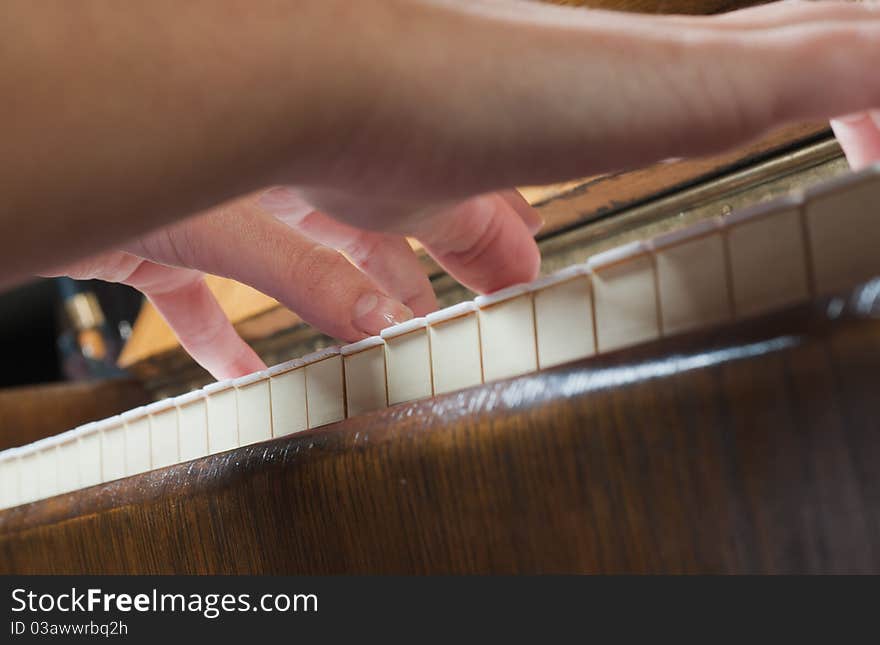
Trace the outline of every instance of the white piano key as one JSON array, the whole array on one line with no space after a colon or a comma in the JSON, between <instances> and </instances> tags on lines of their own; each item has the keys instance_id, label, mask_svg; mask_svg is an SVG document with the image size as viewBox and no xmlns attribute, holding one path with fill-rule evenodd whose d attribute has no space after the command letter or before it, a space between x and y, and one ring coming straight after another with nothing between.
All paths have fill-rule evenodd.
<instances>
[{"instance_id":1,"label":"white piano key","mask_svg":"<svg viewBox=\"0 0 880 645\"><path fill-rule=\"evenodd\" d=\"M345 403L344 382L342 358L338 348L334 347L325 349L303 357L306 384L307 408L309 427L313 428L345 419Z\"/></svg>"},{"instance_id":2,"label":"white piano key","mask_svg":"<svg viewBox=\"0 0 880 645\"><path fill-rule=\"evenodd\" d=\"M100 422L100 432L102 476L102 482L109 482L126 477L126 431L122 414Z\"/></svg>"},{"instance_id":3,"label":"white piano key","mask_svg":"<svg viewBox=\"0 0 880 645\"><path fill-rule=\"evenodd\" d=\"M728 321L733 317L724 242L717 219L703 221L685 229L657 237L650 243L655 255L662 330L665 336Z\"/></svg>"},{"instance_id":4,"label":"white piano key","mask_svg":"<svg viewBox=\"0 0 880 645\"><path fill-rule=\"evenodd\" d=\"M380 336L375 336L343 347L339 350L343 357L347 406L347 416L351 417L387 407L387 395L385 353L384 342Z\"/></svg>"},{"instance_id":5,"label":"white piano key","mask_svg":"<svg viewBox=\"0 0 880 645\"><path fill-rule=\"evenodd\" d=\"M272 422L269 377L265 372L259 372L235 380L234 384L236 389L239 437L239 443L243 446L267 440L272 437Z\"/></svg>"},{"instance_id":6,"label":"white piano key","mask_svg":"<svg viewBox=\"0 0 880 645\"><path fill-rule=\"evenodd\" d=\"M645 244L637 241L592 257L587 264L593 274L593 290L597 345L597 351L607 352L660 337L660 330L654 261Z\"/></svg>"},{"instance_id":7,"label":"white piano key","mask_svg":"<svg viewBox=\"0 0 880 645\"><path fill-rule=\"evenodd\" d=\"M58 436L57 452L58 450L58 494L68 493L80 489L78 461L79 449L77 436L74 431L69 431Z\"/></svg>"},{"instance_id":8,"label":"white piano key","mask_svg":"<svg viewBox=\"0 0 880 645\"><path fill-rule=\"evenodd\" d=\"M206 456L208 452L207 405L205 393L201 389L174 398L178 413L178 429L179 457L181 462L188 461Z\"/></svg>"},{"instance_id":9,"label":"white piano key","mask_svg":"<svg viewBox=\"0 0 880 645\"><path fill-rule=\"evenodd\" d=\"M169 466L179 462L178 435L178 420L177 409L173 399L165 399L147 406L150 429L150 468L155 469Z\"/></svg>"},{"instance_id":10,"label":"white piano key","mask_svg":"<svg viewBox=\"0 0 880 645\"><path fill-rule=\"evenodd\" d=\"M512 377L535 371L537 367L537 357L534 314L532 295L527 285L517 285L487 296L479 296L475 300L478 311L482 357L483 375L486 382Z\"/></svg>"},{"instance_id":11,"label":"white piano key","mask_svg":"<svg viewBox=\"0 0 880 645\"><path fill-rule=\"evenodd\" d=\"M390 405L432 396L433 391L431 368L431 355L426 318L417 318L383 330L380 335L385 342L387 373L388 401Z\"/></svg>"},{"instance_id":12,"label":"white piano key","mask_svg":"<svg viewBox=\"0 0 880 645\"><path fill-rule=\"evenodd\" d=\"M18 471L19 477L19 498L20 504L26 504L39 500L39 489L38 446L31 444L21 448Z\"/></svg>"},{"instance_id":13,"label":"white piano key","mask_svg":"<svg viewBox=\"0 0 880 645\"><path fill-rule=\"evenodd\" d=\"M784 307L809 298L809 282L801 216L802 198L793 196L786 199L732 213L724 218L726 242L730 264L733 307L737 317L747 317Z\"/></svg>"},{"instance_id":14,"label":"white piano key","mask_svg":"<svg viewBox=\"0 0 880 645\"><path fill-rule=\"evenodd\" d=\"M58 492L58 457L57 444L53 441L45 439L38 453L38 463L39 483L38 487L39 499L46 499L55 496Z\"/></svg>"},{"instance_id":15,"label":"white piano key","mask_svg":"<svg viewBox=\"0 0 880 645\"><path fill-rule=\"evenodd\" d=\"M150 422L146 405L129 411L121 415L125 427L126 475L130 476L146 472L151 469L151 452Z\"/></svg>"},{"instance_id":16,"label":"white piano key","mask_svg":"<svg viewBox=\"0 0 880 645\"><path fill-rule=\"evenodd\" d=\"M812 262L814 282L817 294L825 294L852 286L880 274L880 262L878 258L878 242L880 238L880 164L872 169L849 175L808 191L806 195L805 214L807 232L809 237L809 256Z\"/></svg>"},{"instance_id":17,"label":"white piano key","mask_svg":"<svg viewBox=\"0 0 880 645\"><path fill-rule=\"evenodd\" d=\"M538 366L542 369L591 356L596 352L593 313L591 278L585 265L576 265L530 284L534 302Z\"/></svg>"},{"instance_id":18,"label":"white piano key","mask_svg":"<svg viewBox=\"0 0 880 645\"><path fill-rule=\"evenodd\" d=\"M304 364L299 358L270 368L268 372L270 384L270 393L273 436L279 437L303 431L309 427L307 411L305 373Z\"/></svg>"},{"instance_id":19,"label":"white piano key","mask_svg":"<svg viewBox=\"0 0 880 645\"><path fill-rule=\"evenodd\" d=\"M79 470L78 481L80 488L87 488L102 483L102 454L101 449L100 422L94 422L78 428L74 431L77 435L78 447L78 458Z\"/></svg>"},{"instance_id":20,"label":"white piano key","mask_svg":"<svg viewBox=\"0 0 880 645\"><path fill-rule=\"evenodd\" d=\"M9 449L0 453L0 510L12 508L20 504L19 485L19 453L18 449Z\"/></svg>"},{"instance_id":21,"label":"white piano key","mask_svg":"<svg viewBox=\"0 0 880 645\"><path fill-rule=\"evenodd\" d=\"M203 389L207 398L207 414L208 448L210 455L230 450L239 446L237 403L236 392L231 380L227 380L208 385Z\"/></svg>"},{"instance_id":22,"label":"white piano key","mask_svg":"<svg viewBox=\"0 0 880 645\"><path fill-rule=\"evenodd\" d=\"M465 302L429 314L425 317L428 324L431 349L432 375L434 394L442 394L481 384L483 381L479 323L476 305L472 302Z\"/></svg>"}]
</instances>

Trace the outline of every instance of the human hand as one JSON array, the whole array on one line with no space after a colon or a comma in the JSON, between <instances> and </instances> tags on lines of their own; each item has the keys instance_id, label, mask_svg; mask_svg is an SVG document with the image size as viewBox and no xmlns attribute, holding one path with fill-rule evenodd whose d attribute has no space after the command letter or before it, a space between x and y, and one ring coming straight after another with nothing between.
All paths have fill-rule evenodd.
<instances>
[{"instance_id":1,"label":"human hand","mask_svg":"<svg viewBox=\"0 0 880 645\"><path fill-rule=\"evenodd\" d=\"M234 277L272 295L333 335L350 341L409 315L402 302L418 315L433 307L433 295L400 235L415 235L456 277L481 292L533 278L539 261L530 235L539 220L521 201L495 197L471 201L474 194L488 195L504 186L555 181L646 164L662 158L708 154L744 141L784 122L853 113L880 104L880 82L875 69L880 53L880 14L873 5L831 2L779 3L713 17L637 16L519 3L409 0L372 5L363 21L344 16L331 25L340 37L333 44L345 66L331 92L315 91L315 103L325 110L274 148L273 172L251 180L249 190L281 181L290 185L259 191L123 247L131 257ZM217 376L232 376L259 366L228 326L207 324L231 340L219 343L197 327L216 318L217 306L186 302L207 300L203 288L192 287L193 273L181 282L195 294L166 303L155 288L151 296L179 332L186 347ZM851 160L858 166L880 156L876 123L867 118L833 123ZM358 304L361 295L374 293L383 313L366 323ZM81 272L76 266L75 276L103 275L120 260L115 254ZM320 243L349 252L368 273L361 273Z\"/></svg>"}]
</instances>

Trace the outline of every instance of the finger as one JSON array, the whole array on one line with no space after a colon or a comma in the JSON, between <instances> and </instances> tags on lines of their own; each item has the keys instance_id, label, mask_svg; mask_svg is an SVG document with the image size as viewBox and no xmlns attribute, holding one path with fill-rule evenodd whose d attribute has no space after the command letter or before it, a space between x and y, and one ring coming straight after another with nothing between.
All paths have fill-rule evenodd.
<instances>
[{"instance_id":1,"label":"finger","mask_svg":"<svg viewBox=\"0 0 880 645\"><path fill-rule=\"evenodd\" d=\"M66 275L79 280L95 279L129 285L147 296L166 321L190 356L217 379L232 378L263 369L265 365L248 344L240 338L208 288L199 272L159 265L125 252L114 251L90 257L47 273L46 275Z\"/></svg>"},{"instance_id":2,"label":"finger","mask_svg":"<svg viewBox=\"0 0 880 645\"><path fill-rule=\"evenodd\" d=\"M848 161L854 170L858 170L874 163L880 162L880 110L866 113L861 113L837 119L831 122L834 132L846 155Z\"/></svg>"},{"instance_id":3,"label":"finger","mask_svg":"<svg viewBox=\"0 0 880 645\"><path fill-rule=\"evenodd\" d=\"M415 234L427 250L453 277L466 286L480 293L488 293L513 284L532 281L537 277L540 266L540 255L532 234L523 218L506 198L496 193L473 198L419 223Z\"/></svg>"},{"instance_id":4,"label":"finger","mask_svg":"<svg viewBox=\"0 0 880 645\"><path fill-rule=\"evenodd\" d=\"M545 223L543 218L516 189L498 191L498 195L513 208L514 212L520 217L532 236L536 235Z\"/></svg>"},{"instance_id":5,"label":"finger","mask_svg":"<svg viewBox=\"0 0 880 645\"><path fill-rule=\"evenodd\" d=\"M350 260L368 275L387 293L410 308L419 317L437 309L437 301L430 282L418 258L404 237L398 235L378 233L356 228L336 220L306 205L297 192L289 187L276 187L262 194L259 203L268 212L293 228L315 241L345 253Z\"/></svg>"},{"instance_id":6,"label":"finger","mask_svg":"<svg viewBox=\"0 0 880 645\"><path fill-rule=\"evenodd\" d=\"M307 238L261 210L251 195L201 216L166 230L163 234L146 238L135 246L134 252L171 265L187 267L233 279L251 286L283 303L306 321L328 334L350 342L375 334L384 328L412 317L412 312L406 306L390 297L339 253Z\"/></svg>"},{"instance_id":7,"label":"finger","mask_svg":"<svg viewBox=\"0 0 880 645\"><path fill-rule=\"evenodd\" d=\"M144 293L173 330L181 345L193 359L218 380L246 375L266 368L265 364L254 351L237 333L199 272L168 267L145 261L124 282Z\"/></svg>"}]
</instances>

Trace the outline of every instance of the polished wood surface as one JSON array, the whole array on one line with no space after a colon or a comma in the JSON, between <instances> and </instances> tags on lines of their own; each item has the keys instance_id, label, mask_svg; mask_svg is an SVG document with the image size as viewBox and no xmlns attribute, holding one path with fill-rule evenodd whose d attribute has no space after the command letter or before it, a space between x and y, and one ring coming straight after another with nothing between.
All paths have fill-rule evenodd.
<instances>
[{"instance_id":1,"label":"polished wood surface","mask_svg":"<svg viewBox=\"0 0 880 645\"><path fill-rule=\"evenodd\" d=\"M62 572L165 573L717 572L880 572L880 472L880 420L876 413L876 376L880 367L880 281L840 298L825 299L762 318L660 341L536 374L392 408L312 431L232 451L0 513L0 570L4 573Z\"/></svg>"},{"instance_id":2,"label":"polished wood surface","mask_svg":"<svg viewBox=\"0 0 880 645\"><path fill-rule=\"evenodd\" d=\"M29 443L70 429L85 423L109 417L149 402L149 395L139 382L129 379L109 379L87 382L54 384L0 389L0 450Z\"/></svg>"}]
</instances>

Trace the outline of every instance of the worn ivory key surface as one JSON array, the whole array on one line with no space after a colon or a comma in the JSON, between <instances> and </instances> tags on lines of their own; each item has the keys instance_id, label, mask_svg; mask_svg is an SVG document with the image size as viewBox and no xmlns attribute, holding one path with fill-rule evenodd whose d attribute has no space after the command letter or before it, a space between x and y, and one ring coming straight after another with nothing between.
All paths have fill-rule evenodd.
<instances>
[{"instance_id":1,"label":"worn ivory key surface","mask_svg":"<svg viewBox=\"0 0 880 645\"><path fill-rule=\"evenodd\" d=\"M725 218L725 234L731 273L731 289L735 314L740 318L759 314L805 300L809 295L809 287L801 211L803 203L800 197L793 196L780 201L729 214Z\"/></svg>"},{"instance_id":2,"label":"worn ivory key surface","mask_svg":"<svg viewBox=\"0 0 880 645\"><path fill-rule=\"evenodd\" d=\"M880 237L880 165L865 171L848 175L807 191L806 195L805 216L816 291L820 295L844 288L877 275L878 259L878 241Z\"/></svg>"},{"instance_id":3,"label":"worn ivory key surface","mask_svg":"<svg viewBox=\"0 0 880 645\"><path fill-rule=\"evenodd\" d=\"M147 405L124 413L121 417L125 425L126 475L129 476L149 471L151 467L151 450L149 417L147 411Z\"/></svg>"},{"instance_id":4,"label":"worn ivory key surface","mask_svg":"<svg viewBox=\"0 0 880 645\"><path fill-rule=\"evenodd\" d=\"M386 375L384 342L381 337L375 336L340 348L344 363L347 409L348 418L386 407L387 403Z\"/></svg>"},{"instance_id":5,"label":"worn ivory key surface","mask_svg":"<svg viewBox=\"0 0 880 645\"><path fill-rule=\"evenodd\" d=\"M237 397L237 406L239 443L243 446L267 440L272 437L272 420L269 381L265 372L259 372L234 380Z\"/></svg>"},{"instance_id":6,"label":"worn ivory key surface","mask_svg":"<svg viewBox=\"0 0 880 645\"><path fill-rule=\"evenodd\" d=\"M187 461L208 455L207 408L206 396L203 391L194 391L175 398L178 415L178 442L181 461Z\"/></svg>"},{"instance_id":7,"label":"worn ivory key surface","mask_svg":"<svg viewBox=\"0 0 880 645\"><path fill-rule=\"evenodd\" d=\"M431 369L431 353L426 318L417 318L382 331L381 336L385 343L387 371L388 401L390 405L431 396L433 392Z\"/></svg>"},{"instance_id":8,"label":"worn ivory key surface","mask_svg":"<svg viewBox=\"0 0 880 645\"><path fill-rule=\"evenodd\" d=\"M724 244L720 229L720 222L716 220L705 220L693 226L658 237L651 243L655 258L663 335L669 335L722 322L731 318L732 314Z\"/></svg>"},{"instance_id":9,"label":"worn ivory key surface","mask_svg":"<svg viewBox=\"0 0 880 645\"><path fill-rule=\"evenodd\" d=\"M78 479L80 487L84 488L97 485L102 483L102 458L100 432L103 422L93 422L77 429L79 475Z\"/></svg>"},{"instance_id":10,"label":"worn ivory key surface","mask_svg":"<svg viewBox=\"0 0 880 645\"><path fill-rule=\"evenodd\" d=\"M266 372L269 377L273 435L278 437L300 432L308 428L305 375L304 364L302 360L296 359L271 368Z\"/></svg>"},{"instance_id":11,"label":"worn ivory key surface","mask_svg":"<svg viewBox=\"0 0 880 645\"><path fill-rule=\"evenodd\" d=\"M487 296L479 296L475 300L478 309L484 380L490 381L513 377L537 370L537 357L534 316L532 297L527 285L518 285Z\"/></svg>"},{"instance_id":12,"label":"worn ivory key surface","mask_svg":"<svg viewBox=\"0 0 880 645\"><path fill-rule=\"evenodd\" d=\"M126 476L126 450L124 422L121 415L100 422L99 435L101 447L101 462L102 474L101 478L103 482L109 482Z\"/></svg>"},{"instance_id":13,"label":"worn ivory key surface","mask_svg":"<svg viewBox=\"0 0 880 645\"><path fill-rule=\"evenodd\" d=\"M660 337L654 261L646 245L640 242L635 242L594 256L586 263L593 275L593 294L595 311L597 346L599 351L610 351Z\"/></svg>"},{"instance_id":14,"label":"worn ivory key surface","mask_svg":"<svg viewBox=\"0 0 880 645\"><path fill-rule=\"evenodd\" d=\"M77 463L78 451L78 443L76 435L74 431L69 431L58 436L57 448L58 454L58 477L56 494L68 493L79 488L79 475Z\"/></svg>"},{"instance_id":15,"label":"worn ivory key surface","mask_svg":"<svg viewBox=\"0 0 880 645\"><path fill-rule=\"evenodd\" d=\"M150 432L151 468L154 469L168 466L179 462L178 439L178 420L177 409L173 399L166 399L149 405L146 410L149 414Z\"/></svg>"},{"instance_id":16,"label":"worn ivory key surface","mask_svg":"<svg viewBox=\"0 0 880 645\"><path fill-rule=\"evenodd\" d=\"M209 385L204 388L207 398L208 449L210 454L214 454L232 449L239 446L237 400L235 389L231 379Z\"/></svg>"},{"instance_id":17,"label":"worn ivory key surface","mask_svg":"<svg viewBox=\"0 0 880 645\"><path fill-rule=\"evenodd\" d=\"M479 324L476 305L472 302L464 302L430 314L425 318L428 324L431 348L432 376L434 394L443 394L483 383Z\"/></svg>"},{"instance_id":18,"label":"worn ivory key surface","mask_svg":"<svg viewBox=\"0 0 880 645\"><path fill-rule=\"evenodd\" d=\"M38 470L38 499L42 499L54 496L57 492L58 458L57 447L51 437L50 439L44 439L41 449L38 452L37 466Z\"/></svg>"},{"instance_id":19,"label":"worn ivory key surface","mask_svg":"<svg viewBox=\"0 0 880 645\"><path fill-rule=\"evenodd\" d=\"M533 284L538 366L543 369L590 356L596 352L593 316L591 278L585 265L578 265L539 280Z\"/></svg>"},{"instance_id":20,"label":"worn ivory key surface","mask_svg":"<svg viewBox=\"0 0 880 645\"><path fill-rule=\"evenodd\" d=\"M325 349L303 357L306 385L307 411L310 429L312 428L339 421L345 418L345 405L344 382L342 358L338 348L334 347Z\"/></svg>"},{"instance_id":21,"label":"worn ivory key surface","mask_svg":"<svg viewBox=\"0 0 880 645\"><path fill-rule=\"evenodd\" d=\"M20 495L19 492L19 455L18 451L12 450L8 450L0 455L0 509L4 509L13 507L19 504Z\"/></svg>"},{"instance_id":22,"label":"worn ivory key surface","mask_svg":"<svg viewBox=\"0 0 880 645\"><path fill-rule=\"evenodd\" d=\"M39 500L38 450L31 445L21 451L19 462L19 486L20 504L28 503Z\"/></svg>"}]
</instances>

